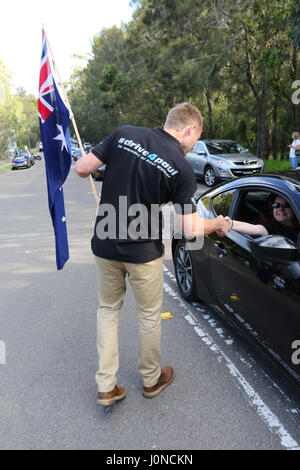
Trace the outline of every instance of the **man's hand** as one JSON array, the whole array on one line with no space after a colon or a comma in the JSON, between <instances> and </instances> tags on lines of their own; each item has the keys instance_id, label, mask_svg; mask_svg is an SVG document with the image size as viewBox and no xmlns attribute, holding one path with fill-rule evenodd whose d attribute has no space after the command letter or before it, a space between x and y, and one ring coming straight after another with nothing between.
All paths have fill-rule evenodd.
<instances>
[{"instance_id":1,"label":"man's hand","mask_svg":"<svg viewBox=\"0 0 300 470\"><path fill-rule=\"evenodd\" d=\"M219 216L218 216L216 220L217 222L217 226L216 233L219 235L217 236L223 237L230 231L231 227L231 220L229 217L225 217L225 218L221 215Z\"/></svg>"},{"instance_id":2,"label":"man's hand","mask_svg":"<svg viewBox=\"0 0 300 470\"><path fill-rule=\"evenodd\" d=\"M230 229L230 223L221 215L214 219L203 218L199 216L197 212L193 213L184 215L177 214L180 229L181 229L185 236L189 238L203 236L208 235L214 232L217 232L219 236L225 236Z\"/></svg>"}]
</instances>

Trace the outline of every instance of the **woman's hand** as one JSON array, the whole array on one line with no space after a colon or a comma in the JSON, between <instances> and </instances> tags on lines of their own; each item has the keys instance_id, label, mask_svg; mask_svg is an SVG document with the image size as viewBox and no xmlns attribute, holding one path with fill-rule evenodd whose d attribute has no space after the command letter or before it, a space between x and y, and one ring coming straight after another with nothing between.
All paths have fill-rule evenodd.
<instances>
[{"instance_id":1,"label":"woman's hand","mask_svg":"<svg viewBox=\"0 0 300 470\"><path fill-rule=\"evenodd\" d=\"M224 237L228 231L230 231L232 227L232 221L227 215L224 219L226 223L226 232L222 229L220 229L216 230L217 235L221 237Z\"/></svg>"}]
</instances>

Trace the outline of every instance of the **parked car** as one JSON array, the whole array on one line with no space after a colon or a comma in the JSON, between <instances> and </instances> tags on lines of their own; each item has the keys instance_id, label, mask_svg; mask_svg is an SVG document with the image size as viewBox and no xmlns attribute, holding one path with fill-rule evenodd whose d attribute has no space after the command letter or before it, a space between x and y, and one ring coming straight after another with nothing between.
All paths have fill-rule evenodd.
<instances>
[{"instance_id":1,"label":"parked car","mask_svg":"<svg viewBox=\"0 0 300 470\"><path fill-rule=\"evenodd\" d=\"M92 145L90 143L86 142L85 142L83 145L84 150L88 153L92 148Z\"/></svg>"},{"instance_id":2,"label":"parked car","mask_svg":"<svg viewBox=\"0 0 300 470\"><path fill-rule=\"evenodd\" d=\"M296 245L287 238L277 235L255 238L231 230L225 237L219 237L215 232L203 238L203 247L199 249L199 238L190 241L174 238L172 242L172 251L177 283L181 296L188 301L201 300L210 306L256 346L278 364L285 373L300 385L300 235ZM195 198L198 210L204 217L215 218L219 215L227 215L232 219L253 223L257 222L264 212L264 207L271 193L282 196L288 201L300 224L300 174L291 171L283 175L266 174L241 178L223 183Z\"/></svg>"},{"instance_id":3,"label":"parked car","mask_svg":"<svg viewBox=\"0 0 300 470\"><path fill-rule=\"evenodd\" d=\"M72 150L72 154L74 161L76 161L83 156L82 155L80 148L75 148Z\"/></svg>"},{"instance_id":4,"label":"parked car","mask_svg":"<svg viewBox=\"0 0 300 470\"><path fill-rule=\"evenodd\" d=\"M226 180L245 175L257 174L262 172L264 167L263 160L251 154L248 150L233 140L199 140L195 145L193 151L186 154L187 161L191 164L195 176L203 177L205 184L210 187L214 186L218 180Z\"/></svg>"},{"instance_id":5,"label":"parked car","mask_svg":"<svg viewBox=\"0 0 300 470\"><path fill-rule=\"evenodd\" d=\"M32 153L28 150L23 153L27 154L27 156L29 159L31 165L32 167L35 163L35 159ZM22 155L22 152L21 153Z\"/></svg>"},{"instance_id":6,"label":"parked car","mask_svg":"<svg viewBox=\"0 0 300 470\"><path fill-rule=\"evenodd\" d=\"M19 155L15 156L12 161L12 170L20 168L29 168L32 166L29 152L20 152Z\"/></svg>"},{"instance_id":7,"label":"parked car","mask_svg":"<svg viewBox=\"0 0 300 470\"><path fill-rule=\"evenodd\" d=\"M103 180L105 175L106 164L105 166L105 164L101 166L92 173L92 177L97 181L99 180Z\"/></svg>"}]
</instances>

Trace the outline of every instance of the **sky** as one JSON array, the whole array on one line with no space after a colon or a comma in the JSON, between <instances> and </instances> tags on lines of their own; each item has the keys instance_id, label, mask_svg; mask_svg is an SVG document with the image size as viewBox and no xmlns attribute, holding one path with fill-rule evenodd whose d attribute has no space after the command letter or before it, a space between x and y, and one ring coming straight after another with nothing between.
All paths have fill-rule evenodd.
<instances>
[{"instance_id":1,"label":"sky","mask_svg":"<svg viewBox=\"0 0 300 470\"><path fill-rule=\"evenodd\" d=\"M122 21L126 24L131 18L133 10L130 6L130 0L50 0L49 2L41 0L1 0L0 7L0 57L6 67L12 74L14 88L23 87L28 92L37 96L38 90L42 34L42 24L44 23L52 49L55 60L63 81L67 81L72 73L72 67L78 64L78 60L72 59L72 54L88 55L91 51L91 42L94 35L100 32L102 28L108 28L114 25L120 26Z\"/></svg>"}]
</instances>

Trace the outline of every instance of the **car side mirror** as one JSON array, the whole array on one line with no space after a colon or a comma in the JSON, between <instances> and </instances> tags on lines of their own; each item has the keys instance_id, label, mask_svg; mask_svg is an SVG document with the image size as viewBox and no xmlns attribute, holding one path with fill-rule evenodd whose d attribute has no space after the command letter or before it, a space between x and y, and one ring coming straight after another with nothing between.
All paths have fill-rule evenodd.
<instances>
[{"instance_id":1,"label":"car side mirror","mask_svg":"<svg viewBox=\"0 0 300 470\"><path fill-rule=\"evenodd\" d=\"M207 156L207 153L205 151L201 150L202 151L198 151L197 154L203 156Z\"/></svg>"},{"instance_id":2,"label":"car side mirror","mask_svg":"<svg viewBox=\"0 0 300 470\"><path fill-rule=\"evenodd\" d=\"M294 243L289 239L279 235L267 235L269 236L259 237L252 240L248 240L251 251L254 256L265 261L275 262L282 263L287 263L300 260L300 251Z\"/></svg>"}]
</instances>

